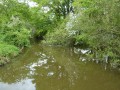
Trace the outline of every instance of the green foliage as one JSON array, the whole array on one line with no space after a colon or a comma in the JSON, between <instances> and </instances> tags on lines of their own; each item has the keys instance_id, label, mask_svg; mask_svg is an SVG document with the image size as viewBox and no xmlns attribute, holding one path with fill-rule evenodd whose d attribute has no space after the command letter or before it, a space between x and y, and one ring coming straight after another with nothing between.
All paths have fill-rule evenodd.
<instances>
[{"instance_id":1,"label":"green foliage","mask_svg":"<svg viewBox=\"0 0 120 90\"><path fill-rule=\"evenodd\" d=\"M72 4L73 0L33 0L35 1L40 5L38 6L44 7L49 7L50 10L48 11L54 14L58 20L62 18L66 18L67 15L71 12L73 12L73 8ZM41 5L42 5L43 6L41 6Z\"/></svg>"},{"instance_id":2,"label":"green foliage","mask_svg":"<svg viewBox=\"0 0 120 90\"><path fill-rule=\"evenodd\" d=\"M36 7L30 7L25 3L20 3L16 0L1 0L0 5L0 34L0 60L2 60L0 63L3 63L4 60L2 59L1 58L5 57L14 56L14 54L18 54L19 50L18 48L26 47L30 45L30 38L33 37L43 39L44 35L45 37L44 43L55 45L72 45L76 44L80 45L87 46L90 48L93 53L95 57L101 60L105 60L106 55L107 56L111 58L113 62L117 63L119 66L120 50L119 52L120 46L120 14L119 10L120 6L120 1L118 0L33 0L39 5ZM69 13L75 13L75 17L77 18L73 19L74 17L69 17ZM72 23L67 26L68 23Z\"/></svg>"},{"instance_id":3,"label":"green foliage","mask_svg":"<svg viewBox=\"0 0 120 90\"><path fill-rule=\"evenodd\" d=\"M3 41L16 46L21 47L28 46L30 43L29 39L30 37L30 31L27 25L28 24L28 20L30 20L26 18L29 18L29 7L24 4L21 4L16 1L12 0L6 1L8 0L2 0L3 4L2 2L0 5L2 8L1 10L0 8L1 14L0 12L0 17L3 17L0 20L1 25L0 28L1 29L0 32L0 39L1 37L0 41Z\"/></svg>"},{"instance_id":4,"label":"green foliage","mask_svg":"<svg viewBox=\"0 0 120 90\"><path fill-rule=\"evenodd\" d=\"M3 64L4 64L10 60L8 58L14 57L14 56L18 55L20 50L19 48L26 47L24 46L29 46L30 42L31 32L30 34L31 30L30 32L28 24L29 19L27 18L31 17L29 15L30 11L29 13L29 7L23 3L19 3L15 0L1 0L0 7L0 13L1 11L0 15L1 19L0 17L0 65Z\"/></svg>"},{"instance_id":5,"label":"green foliage","mask_svg":"<svg viewBox=\"0 0 120 90\"><path fill-rule=\"evenodd\" d=\"M30 39L29 41L30 35L30 31L24 28L20 29L22 30L18 30L14 29L16 30L12 29L9 29L9 31L7 31L2 35L6 36L4 37L4 41L10 44L12 44L19 47L29 46L30 44Z\"/></svg>"},{"instance_id":6,"label":"green foliage","mask_svg":"<svg viewBox=\"0 0 120 90\"><path fill-rule=\"evenodd\" d=\"M45 38L45 43L52 45L65 45L67 41L68 37L68 32L65 30L59 29L61 30L57 29L55 31L51 33L47 33L46 37Z\"/></svg>"},{"instance_id":7,"label":"green foliage","mask_svg":"<svg viewBox=\"0 0 120 90\"><path fill-rule=\"evenodd\" d=\"M5 64L10 61L9 57L14 57L19 54L19 48L15 47L17 46L7 44L2 42L0 42L0 66Z\"/></svg>"},{"instance_id":8,"label":"green foliage","mask_svg":"<svg viewBox=\"0 0 120 90\"><path fill-rule=\"evenodd\" d=\"M19 50L20 52L19 48L13 45L10 45L6 43L0 42L0 66L5 64L9 62L11 60L8 58L14 57L19 54Z\"/></svg>"},{"instance_id":9,"label":"green foliage","mask_svg":"<svg viewBox=\"0 0 120 90\"><path fill-rule=\"evenodd\" d=\"M41 39L47 32L48 31L49 31L55 27L54 21L52 20L50 20L50 18L49 14L46 14L42 12L36 11L38 12L34 15L34 13L31 15L33 15L35 16L31 18L31 22L32 20L31 24L34 26L33 29L34 37L39 38ZM34 10L35 10L35 9L34 8ZM53 24L54 24L54 25L53 26Z\"/></svg>"},{"instance_id":10,"label":"green foliage","mask_svg":"<svg viewBox=\"0 0 120 90\"><path fill-rule=\"evenodd\" d=\"M75 1L79 1L80 5L76 4L78 3L73 4L80 8L78 11L79 12L77 18L76 22L73 28L77 30L79 30L80 34L76 36L77 41L80 43L84 41L84 42L88 44L91 49L92 50L97 53L96 58L100 59L101 57L104 58L104 56L112 57L112 59L117 59L118 56L119 58L120 53L119 48L120 50L120 31L119 33L120 25L120 15L119 11L120 5L118 4L120 4L119 0L87 0L89 1L83 0L77 0ZM116 61L116 60L112 60L115 61ZM120 60L117 60L118 61L120 61Z\"/></svg>"},{"instance_id":11,"label":"green foliage","mask_svg":"<svg viewBox=\"0 0 120 90\"><path fill-rule=\"evenodd\" d=\"M0 44L0 55L1 57L5 57L12 56L12 57L18 55L19 51L19 48L15 47L17 46L7 44L2 42Z\"/></svg>"},{"instance_id":12,"label":"green foliage","mask_svg":"<svg viewBox=\"0 0 120 90\"><path fill-rule=\"evenodd\" d=\"M13 26L7 25L3 27L4 29L0 31L1 40L0 38L0 40L6 42L10 44L12 44L16 46L21 47L28 46L30 43L29 39L30 37L30 31L23 27L19 26Z\"/></svg>"},{"instance_id":13,"label":"green foliage","mask_svg":"<svg viewBox=\"0 0 120 90\"><path fill-rule=\"evenodd\" d=\"M67 45L73 45L74 44L74 40L73 36L69 34L69 31L65 29L66 25L66 22L63 22L61 25L56 28L51 32L48 32L45 37L45 41L44 39L43 43L51 45L62 45L67 46L65 45L69 46Z\"/></svg>"}]
</instances>

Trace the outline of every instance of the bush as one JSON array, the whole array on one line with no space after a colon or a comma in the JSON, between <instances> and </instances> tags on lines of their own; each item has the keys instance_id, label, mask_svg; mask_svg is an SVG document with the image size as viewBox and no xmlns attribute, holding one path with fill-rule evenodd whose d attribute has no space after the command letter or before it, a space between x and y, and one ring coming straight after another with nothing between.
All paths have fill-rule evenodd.
<instances>
[{"instance_id":1,"label":"bush","mask_svg":"<svg viewBox=\"0 0 120 90\"><path fill-rule=\"evenodd\" d=\"M66 46L70 45L74 45L75 40L73 35L71 34L70 34L69 30L66 29L66 22L63 22L63 23L52 31L48 32L45 37L45 40L42 42L44 43L52 45L62 45Z\"/></svg>"},{"instance_id":2,"label":"bush","mask_svg":"<svg viewBox=\"0 0 120 90\"><path fill-rule=\"evenodd\" d=\"M8 58L13 57L19 54L19 48L17 48L17 47L13 45L9 45L5 43L1 42L0 43L0 65L3 65L10 61L10 59Z\"/></svg>"},{"instance_id":3,"label":"bush","mask_svg":"<svg viewBox=\"0 0 120 90\"><path fill-rule=\"evenodd\" d=\"M3 41L16 46L18 47L22 47L27 46L30 44L30 40L29 40L31 36L30 30L29 30L23 25L21 25L25 23L20 20L18 19L20 18L12 16L11 19L11 21L8 21L8 23L2 26L2 30L0 32L0 37L1 37L0 41Z\"/></svg>"},{"instance_id":4,"label":"bush","mask_svg":"<svg viewBox=\"0 0 120 90\"><path fill-rule=\"evenodd\" d=\"M19 51L19 47L18 49L17 47L13 45L9 45L5 43L0 43L0 56L3 57L8 57L8 56L12 57L18 55Z\"/></svg>"}]
</instances>

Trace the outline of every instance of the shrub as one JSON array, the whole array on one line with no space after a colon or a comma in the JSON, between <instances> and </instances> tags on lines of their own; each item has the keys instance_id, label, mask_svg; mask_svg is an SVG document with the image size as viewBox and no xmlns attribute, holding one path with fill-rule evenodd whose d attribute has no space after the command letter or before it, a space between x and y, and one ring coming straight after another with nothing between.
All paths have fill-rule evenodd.
<instances>
[{"instance_id":1,"label":"shrub","mask_svg":"<svg viewBox=\"0 0 120 90\"><path fill-rule=\"evenodd\" d=\"M9 45L5 43L1 42L0 43L0 65L3 65L10 61L10 59L8 58L13 57L19 54L19 48L17 48L17 47L13 45Z\"/></svg>"},{"instance_id":2,"label":"shrub","mask_svg":"<svg viewBox=\"0 0 120 90\"><path fill-rule=\"evenodd\" d=\"M75 40L73 35L70 33L72 32L68 32L70 31L66 29L66 22L63 22L63 23L52 31L48 32L45 37L45 40L42 42L44 43L52 45L65 45L63 46L73 45Z\"/></svg>"},{"instance_id":3,"label":"shrub","mask_svg":"<svg viewBox=\"0 0 120 90\"><path fill-rule=\"evenodd\" d=\"M6 57L10 56L10 57L18 55L19 51L19 47L18 49L17 47L13 45L9 45L5 43L1 42L0 45L0 56L2 57Z\"/></svg>"}]
</instances>

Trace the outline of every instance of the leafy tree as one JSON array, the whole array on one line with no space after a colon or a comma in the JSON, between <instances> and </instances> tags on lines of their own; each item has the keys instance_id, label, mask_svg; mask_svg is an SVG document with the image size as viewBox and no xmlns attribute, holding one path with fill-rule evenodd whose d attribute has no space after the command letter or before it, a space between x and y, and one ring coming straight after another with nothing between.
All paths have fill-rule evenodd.
<instances>
[{"instance_id":1,"label":"leafy tree","mask_svg":"<svg viewBox=\"0 0 120 90\"><path fill-rule=\"evenodd\" d=\"M113 61L118 61L119 64L120 62L119 58L120 52L119 53L120 43L120 34L119 30L120 26L120 21L119 23L120 17L119 8L120 8L119 4L120 4L119 0L87 0L76 0L76 3L73 4L78 7L75 8L80 8L76 11L78 11L78 14L77 19L75 23L74 28L76 28L76 30L79 30L80 34L76 37L79 43L80 42L85 41L83 42L89 44L89 46L94 53L95 57L101 60L108 60L107 56L108 57L111 57ZM80 3L81 4L77 4L77 1Z\"/></svg>"}]
</instances>

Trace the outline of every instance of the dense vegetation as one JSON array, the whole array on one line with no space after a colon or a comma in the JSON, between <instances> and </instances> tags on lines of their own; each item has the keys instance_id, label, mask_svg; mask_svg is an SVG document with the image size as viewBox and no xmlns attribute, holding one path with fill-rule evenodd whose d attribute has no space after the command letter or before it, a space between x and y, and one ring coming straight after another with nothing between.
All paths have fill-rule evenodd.
<instances>
[{"instance_id":1,"label":"dense vegetation","mask_svg":"<svg viewBox=\"0 0 120 90\"><path fill-rule=\"evenodd\" d=\"M95 60L99 60L103 62L108 62L108 61L114 66L120 66L120 30L119 32L120 26L120 14L119 10L120 6L120 0L32 0L36 5L32 7L28 4L30 3L25 0L22 1L24 2L19 2L22 0L1 0L0 3L0 36L0 63L1 65L9 61L9 58L13 57L19 54L24 47L28 47L31 43L29 42L33 39L38 39L43 40L42 42L46 44L57 45L73 46L77 46L81 48L84 47L88 48L91 52L89 55L90 58L94 58Z\"/></svg>"},{"instance_id":2,"label":"dense vegetation","mask_svg":"<svg viewBox=\"0 0 120 90\"><path fill-rule=\"evenodd\" d=\"M78 15L76 23L74 26L74 28L80 32L80 33L76 38L77 41L80 42L82 41L88 45L92 51L95 58L99 60L105 61L106 59L106 63L108 60L112 60L110 61L113 66L119 66L120 64L120 29L120 14L119 10L120 6L120 1L118 0L83 0L82 1L78 0L75 1L78 2L80 1L81 4L80 4L77 6L81 9L78 11Z\"/></svg>"}]
</instances>

